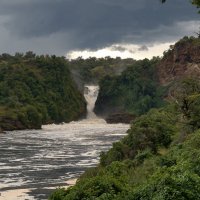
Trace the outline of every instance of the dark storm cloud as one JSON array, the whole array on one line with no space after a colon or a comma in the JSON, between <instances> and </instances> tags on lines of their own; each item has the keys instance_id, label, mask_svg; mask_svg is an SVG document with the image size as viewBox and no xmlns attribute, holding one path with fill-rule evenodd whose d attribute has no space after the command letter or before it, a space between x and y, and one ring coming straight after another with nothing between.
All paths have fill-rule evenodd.
<instances>
[{"instance_id":1,"label":"dark storm cloud","mask_svg":"<svg viewBox=\"0 0 200 200\"><path fill-rule=\"evenodd\" d=\"M55 45L55 52L63 51L65 45L67 50L76 48L79 49L88 48L92 49L104 47L114 43L127 42L142 44L152 42L166 41L182 34L176 28L176 23L199 20L199 16L195 7L190 4L189 0L172 0L163 5L157 0L0 0L0 17L7 17L2 26L8 31L10 35L21 40L24 46L28 45L31 46L31 40L33 43L35 39L41 40L45 38L46 42L44 45L49 42ZM50 40L53 34L54 41ZM59 45L62 50L59 50ZM18 45L20 46L20 41Z\"/></svg>"}]
</instances>

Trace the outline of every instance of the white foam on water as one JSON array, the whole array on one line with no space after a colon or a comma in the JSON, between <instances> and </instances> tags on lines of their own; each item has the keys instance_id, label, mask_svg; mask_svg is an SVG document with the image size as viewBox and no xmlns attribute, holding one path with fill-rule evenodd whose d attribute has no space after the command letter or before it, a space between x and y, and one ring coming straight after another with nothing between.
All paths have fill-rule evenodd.
<instances>
[{"instance_id":1,"label":"white foam on water","mask_svg":"<svg viewBox=\"0 0 200 200\"><path fill-rule=\"evenodd\" d=\"M4 166L0 166L0 170L4 170L2 169L6 170L17 169L19 169L17 170L22 169L22 166L8 166L2 165Z\"/></svg>"},{"instance_id":2,"label":"white foam on water","mask_svg":"<svg viewBox=\"0 0 200 200\"><path fill-rule=\"evenodd\" d=\"M81 156L87 156L85 157L91 156L96 157L94 156L98 156L98 151L96 150L92 150L90 151L89 151L85 153L81 153Z\"/></svg>"},{"instance_id":3,"label":"white foam on water","mask_svg":"<svg viewBox=\"0 0 200 200\"><path fill-rule=\"evenodd\" d=\"M0 183L0 188L13 187L21 186L26 184L29 183L30 183L30 181L26 181L21 178L12 178L12 179L8 177L9 178L5 178L0 181L4 183Z\"/></svg>"}]
</instances>

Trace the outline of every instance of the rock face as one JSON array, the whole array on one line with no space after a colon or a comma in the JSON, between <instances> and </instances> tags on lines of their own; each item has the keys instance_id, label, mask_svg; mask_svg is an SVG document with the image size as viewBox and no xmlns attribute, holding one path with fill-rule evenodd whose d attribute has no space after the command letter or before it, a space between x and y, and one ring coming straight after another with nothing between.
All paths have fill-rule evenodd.
<instances>
[{"instance_id":1,"label":"rock face","mask_svg":"<svg viewBox=\"0 0 200 200\"><path fill-rule=\"evenodd\" d=\"M106 122L111 124L118 123L126 123L128 124L135 119L135 116L131 114L127 113L115 113L117 114L113 114L109 115L106 119Z\"/></svg>"},{"instance_id":2,"label":"rock face","mask_svg":"<svg viewBox=\"0 0 200 200\"><path fill-rule=\"evenodd\" d=\"M161 85L166 85L170 83L175 80L178 80L185 77L200 77L200 38L189 37L185 37L182 39L173 46L172 45L170 50L164 53L164 57L163 58L159 63L157 67L157 73L159 81Z\"/></svg>"}]
</instances>

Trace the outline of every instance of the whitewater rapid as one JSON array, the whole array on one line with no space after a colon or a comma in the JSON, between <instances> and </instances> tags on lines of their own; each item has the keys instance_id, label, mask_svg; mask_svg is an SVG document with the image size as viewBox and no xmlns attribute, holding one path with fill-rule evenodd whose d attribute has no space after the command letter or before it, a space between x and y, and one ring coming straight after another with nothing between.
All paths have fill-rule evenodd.
<instances>
[{"instance_id":1,"label":"whitewater rapid","mask_svg":"<svg viewBox=\"0 0 200 200\"><path fill-rule=\"evenodd\" d=\"M75 179L87 169L96 166L98 162L100 152L106 151L111 147L113 142L117 141L125 135L129 125L121 124L107 124L104 120L97 117L93 112L94 105L98 94L98 86L88 86L85 86L84 96L88 104L87 109L88 111L86 119L77 122L65 123L58 125L53 124L42 126L42 130L34 130L14 131L0 135L0 200L26 200L24 199L34 200L38 199L41 200L46 199L53 189L59 186L66 186L68 180Z\"/></svg>"}]
</instances>

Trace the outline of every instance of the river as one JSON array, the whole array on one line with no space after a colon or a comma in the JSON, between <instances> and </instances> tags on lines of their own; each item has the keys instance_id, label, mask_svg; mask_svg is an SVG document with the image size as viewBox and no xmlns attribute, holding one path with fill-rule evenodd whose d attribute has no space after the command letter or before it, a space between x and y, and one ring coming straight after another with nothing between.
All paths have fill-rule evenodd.
<instances>
[{"instance_id":1,"label":"river","mask_svg":"<svg viewBox=\"0 0 200 200\"><path fill-rule=\"evenodd\" d=\"M104 120L97 117L93 112L94 104L98 94L98 86L85 86L85 95L88 105L87 107L88 115L86 119L80 121L57 125L52 124L43 126L41 130L29 130L8 132L0 135L0 200L40 200L47 199L49 194L56 188L60 186L65 187L70 184L70 180L76 179L88 168L96 166L98 162L100 152L106 151L111 147L113 142L117 141L125 135L129 125L121 124L107 124Z\"/></svg>"}]
</instances>

